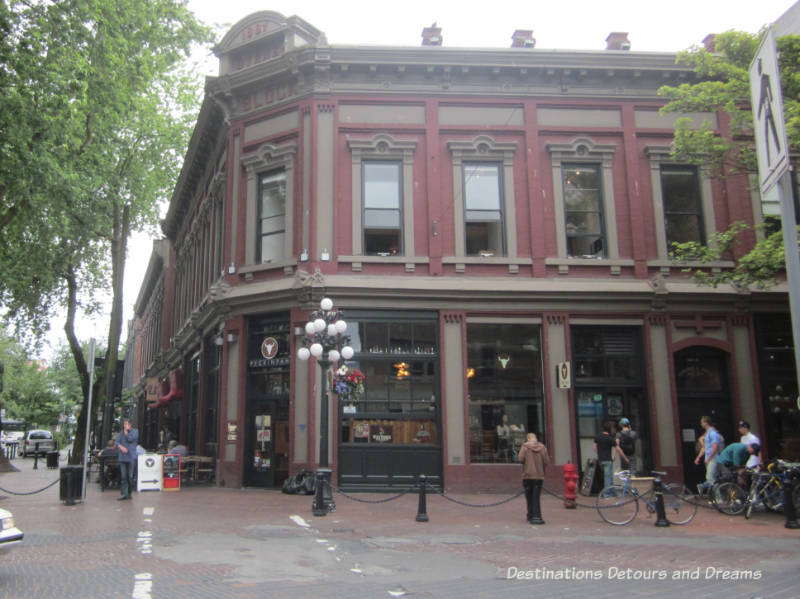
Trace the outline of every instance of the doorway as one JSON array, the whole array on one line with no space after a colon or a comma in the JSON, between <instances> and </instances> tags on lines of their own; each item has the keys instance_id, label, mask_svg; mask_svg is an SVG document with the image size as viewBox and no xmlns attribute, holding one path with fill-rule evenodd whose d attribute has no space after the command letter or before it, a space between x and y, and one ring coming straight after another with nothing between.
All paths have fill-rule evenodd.
<instances>
[{"instance_id":1,"label":"doorway","mask_svg":"<svg viewBox=\"0 0 800 599\"><path fill-rule=\"evenodd\" d=\"M705 469L703 465L695 465L694 460L698 453L697 442L703 431L700 425L701 416L710 416L717 429L723 436L726 444L735 441L730 398L730 392L727 361L728 357L726 352L710 347L696 346L675 353L675 373L680 425L680 440L682 449L684 482L690 489L695 489L697 484L705 480Z\"/></svg>"},{"instance_id":2,"label":"doorway","mask_svg":"<svg viewBox=\"0 0 800 599\"><path fill-rule=\"evenodd\" d=\"M256 487L279 487L288 476L289 464L289 419L288 402L270 401L263 401L254 404L248 416L245 445L245 485Z\"/></svg>"}]
</instances>

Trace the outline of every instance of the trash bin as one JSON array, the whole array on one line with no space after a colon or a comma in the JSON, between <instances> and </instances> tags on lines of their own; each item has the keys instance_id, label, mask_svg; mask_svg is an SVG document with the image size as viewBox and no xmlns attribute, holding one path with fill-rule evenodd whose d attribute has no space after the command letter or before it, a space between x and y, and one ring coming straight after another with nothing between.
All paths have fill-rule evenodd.
<instances>
[{"instance_id":1,"label":"trash bin","mask_svg":"<svg viewBox=\"0 0 800 599\"><path fill-rule=\"evenodd\" d=\"M47 464L47 469L54 469L58 468L59 456L59 451L51 451L46 454Z\"/></svg>"},{"instance_id":2,"label":"trash bin","mask_svg":"<svg viewBox=\"0 0 800 599\"><path fill-rule=\"evenodd\" d=\"M60 494L59 499L67 505L73 505L75 501L81 499L82 491L83 466L72 465L60 468Z\"/></svg>"}]
</instances>

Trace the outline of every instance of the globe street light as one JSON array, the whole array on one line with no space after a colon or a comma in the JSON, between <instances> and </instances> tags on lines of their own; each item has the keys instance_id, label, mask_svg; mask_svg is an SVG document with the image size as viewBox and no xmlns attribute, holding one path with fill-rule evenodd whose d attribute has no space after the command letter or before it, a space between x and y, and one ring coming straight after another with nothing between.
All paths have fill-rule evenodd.
<instances>
[{"instance_id":1,"label":"globe street light","mask_svg":"<svg viewBox=\"0 0 800 599\"><path fill-rule=\"evenodd\" d=\"M350 338L346 335L347 323L343 320L341 311L333 309L333 301L329 298L323 298L320 303L320 309L313 312L305 328L306 334L303 339L303 346L298 349L297 354L298 359L305 361L312 357L316 358L322 372L321 382L319 468L317 470L317 481L315 497L312 506L314 516L324 516L335 508L330 485L331 471L328 466L328 422L327 373L332 363L337 362L342 358L349 359L353 357L354 351L349 345Z\"/></svg>"}]
</instances>

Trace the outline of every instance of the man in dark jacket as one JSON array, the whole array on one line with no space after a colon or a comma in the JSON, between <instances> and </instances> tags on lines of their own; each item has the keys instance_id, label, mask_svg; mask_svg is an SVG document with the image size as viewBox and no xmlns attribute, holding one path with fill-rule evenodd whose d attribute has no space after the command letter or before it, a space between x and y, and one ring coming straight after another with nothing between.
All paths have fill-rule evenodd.
<instances>
[{"instance_id":1,"label":"man in dark jacket","mask_svg":"<svg viewBox=\"0 0 800 599\"><path fill-rule=\"evenodd\" d=\"M518 460L523 464L522 478L527 507L527 521L531 524L545 524L541 516L540 497L546 468L549 463L549 458L546 447L538 441L535 433L528 433L526 441L519 450Z\"/></svg>"},{"instance_id":2,"label":"man in dark jacket","mask_svg":"<svg viewBox=\"0 0 800 599\"><path fill-rule=\"evenodd\" d=\"M118 460L120 469L121 485L121 495L118 499L120 500L131 499L131 494L134 478L137 459L138 430L131 427L131 422L127 419L123 421L123 428L120 432L116 440L116 445L119 452Z\"/></svg>"}]
</instances>

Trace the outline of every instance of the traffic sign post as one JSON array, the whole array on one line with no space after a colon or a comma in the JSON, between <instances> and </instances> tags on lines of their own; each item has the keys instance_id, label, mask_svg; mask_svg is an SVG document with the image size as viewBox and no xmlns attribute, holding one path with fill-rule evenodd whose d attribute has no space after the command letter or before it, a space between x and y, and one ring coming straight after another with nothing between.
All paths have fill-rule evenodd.
<instances>
[{"instance_id":1,"label":"traffic sign post","mask_svg":"<svg viewBox=\"0 0 800 599\"><path fill-rule=\"evenodd\" d=\"M749 77L759 173L760 191L763 197L777 185L781 208L782 228L793 335L796 376L800 382L800 259L794 202L789 161L789 154L784 117L777 49L774 32L770 26L750 66Z\"/></svg>"}]
</instances>

